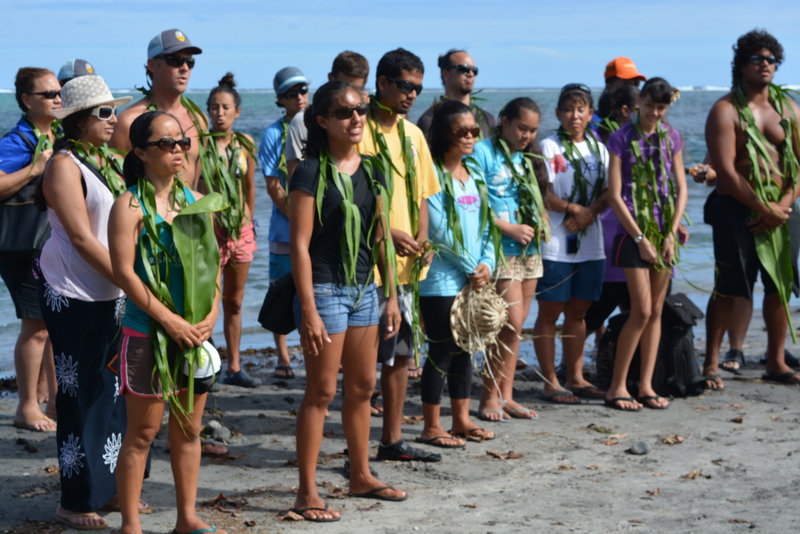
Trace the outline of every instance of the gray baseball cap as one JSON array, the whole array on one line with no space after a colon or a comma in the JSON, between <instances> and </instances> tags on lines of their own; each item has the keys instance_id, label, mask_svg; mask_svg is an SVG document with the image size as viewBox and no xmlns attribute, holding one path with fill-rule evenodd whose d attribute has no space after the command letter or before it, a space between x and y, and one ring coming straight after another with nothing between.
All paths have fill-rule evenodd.
<instances>
[{"instance_id":1,"label":"gray baseball cap","mask_svg":"<svg viewBox=\"0 0 800 534\"><path fill-rule=\"evenodd\" d=\"M292 87L299 84L308 84L309 82L300 69L295 67L285 67L276 74L273 81L273 86L276 94L280 95L287 91Z\"/></svg>"},{"instance_id":2,"label":"gray baseball cap","mask_svg":"<svg viewBox=\"0 0 800 534\"><path fill-rule=\"evenodd\" d=\"M162 54L169 54L187 49L191 54L201 54L202 50L200 48L193 46L188 37L184 33L177 29L172 29L163 31L152 39L148 46L148 58L153 58L157 55Z\"/></svg>"},{"instance_id":3,"label":"gray baseball cap","mask_svg":"<svg viewBox=\"0 0 800 534\"><path fill-rule=\"evenodd\" d=\"M71 59L62 66L57 76L59 82L63 83L76 77L90 75L95 75L97 74L92 65L88 61L81 59Z\"/></svg>"}]
</instances>

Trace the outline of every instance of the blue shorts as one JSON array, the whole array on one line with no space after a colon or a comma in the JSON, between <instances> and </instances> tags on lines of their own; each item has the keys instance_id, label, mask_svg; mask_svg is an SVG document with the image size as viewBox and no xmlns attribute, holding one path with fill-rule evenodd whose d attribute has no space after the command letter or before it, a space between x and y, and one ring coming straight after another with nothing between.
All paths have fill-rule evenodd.
<instances>
[{"instance_id":1,"label":"blue shorts","mask_svg":"<svg viewBox=\"0 0 800 534\"><path fill-rule=\"evenodd\" d=\"M291 263L289 254L278 254L270 253L269 260L269 276L270 282L274 281L291 272Z\"/></svg>"},{"instance_id":2,"label":"blue shorts","mask_svg":"<svg viewBox=\"0 0 800 534\"><path fill-rule=\"evenodd\" d=\"M340 284L327 283L313 285L315 301L318 312L329 335L345 332L348 327L365 327L379 324L379 313L377 291L374 283L364 286L348 286ZM294 306L294 312L296 324L301 325L302 316L298 297L295 295ZM363 294L359 296L359 292L363 287Z\"/></svg>"},{"instance_id":3,"label":"blue shorts","mask_svg":"<svg viewBox=\"0 0 800 534\"><path fill-rule=\"evenodd\" d=\"M596 260L573 263L554 261L543 259L544 273L538 284L537 291L537 300L552 302L565 302L573 298L589 301L599 301L602 292L605 268L605 260Z\"/></svg>"}]
</instances>

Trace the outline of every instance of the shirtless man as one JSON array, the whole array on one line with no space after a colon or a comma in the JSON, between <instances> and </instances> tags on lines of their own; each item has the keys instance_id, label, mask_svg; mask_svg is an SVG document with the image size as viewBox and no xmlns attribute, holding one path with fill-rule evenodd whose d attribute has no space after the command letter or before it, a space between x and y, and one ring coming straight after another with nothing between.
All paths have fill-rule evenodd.
<instances>
[{"instance_id":1,"label":"shirtless man","mask_svg":"<svg viewBox=\"0 0 800 534\"><path fill-rule=\"evenodd\" d=\"M194 46L186 35L177 29L170 29L160 33L151 40L148 47L148 58L145 68L150 84L149 94L133 104L119 115L117 124L114 129L114 133L109 143L111 147L128 151L132 149L129 139L130 126L134 119L149 110L164 111L173 115L178 119L186 136L192 139L191 149L186 153L186 161L182 177L189 187L196 190L200 171L198 162L199 150L198 129L208 130L208 121L202 112L194 113L182 103L181 98L187 87L195 60L192 55L203 53L201 49Z\"/></svg>"},{"instance_id":2,"label":"shirtless man","mask_svg":"<svg viewBox=\"0 0 800 534\"><path fill-rule=\"evenodd\" d=\"M707 119L706 136L710 159L717 174L718 199L714 202L711 215L717 273L714 294L709 303L707 315L707 348L703 374L710 389L720 389L724 386L718 372L719 348L726 328L732 319L734 297L751 297L757 271L761 270L765 291L763 313L768 335L766 374L764 378L788 384L800 384L800 373L792 372L784 360L784 345L788 323L781 298L771 277L765 272L756 252L754 235L766 232L780 232L788 253L788 233L786 223L799 190L796 184L797 176L785 176L785 163L779 155L787 136L774 103L770 101L770 86L775 72L783 59L783 48L773 36L765 32L754 30L740 37L737 42L733 64L733 90L715 103ZM753 170L748 154L748 143L753 143L743 131L740 122L742 109L754 117L755 123L779 173L761 168L762 177L769 176L781 189L776 202L763 202L753 188ZM800 108L791 100L785 99L783 117L793 122L797 133L795 117L800 116ZM779 273L784 283L792 286L792 271ZM736 99L742 99L749 110L740 106ZM796 148L792 157L796 163L798 155Z\"/></svg>"}]
</instances>

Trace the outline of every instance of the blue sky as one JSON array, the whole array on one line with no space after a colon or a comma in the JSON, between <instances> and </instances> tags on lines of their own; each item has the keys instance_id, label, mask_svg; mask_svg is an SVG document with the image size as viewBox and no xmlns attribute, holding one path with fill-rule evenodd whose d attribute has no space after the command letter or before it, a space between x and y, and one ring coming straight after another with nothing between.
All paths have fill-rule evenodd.
<instances>
[{"instance_id":1,"label":"blue sky","mask_svg":"<svg viewBox=\"0 0 800 534\"><path fill-rule=\"evenodd\" d=\"M41 66L57 70L66 60L77 57L89 60L114 89L143 85L147 42L162 29L179 28L203 51L193 72L190 89L212 88L227 70L233 71L242 89L271 89L273 74L286 65L300 66L316 86L324 82L334 56L347 48L364 54L373 67L384 53L401 45L421 57L428 70L423 83L428 88L440 87L435 58L450 47L467 48L480 68L477 88L559 87L573 81L600 87L605 63L621 54L632 58L643 74L663 76L675 86L728 85L730 77L731 46L738 36L757 26L767 29L783 43L787 58L775 81L800 85L800 3L788 2L699 1L641 2L571 0L567 2L485 0L325 1L222 0L94 1L53 2L30 0L3 4L3 45L0 49L0 88L12 89L15 72L20 66Z\"/></svg>"}]
</instances>

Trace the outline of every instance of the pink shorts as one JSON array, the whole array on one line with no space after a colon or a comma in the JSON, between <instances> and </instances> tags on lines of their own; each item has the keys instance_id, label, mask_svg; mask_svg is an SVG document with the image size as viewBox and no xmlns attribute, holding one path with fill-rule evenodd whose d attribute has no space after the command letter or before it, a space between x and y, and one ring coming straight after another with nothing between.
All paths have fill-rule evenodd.
<instances>
[{"instance_id":1,"label":"pink shorts","mask_svg":"<svg viewBox=\"0 0 800 534\"><path fill-rule=\"evenodd\" d=\"M223 235L217 234L217 239L220 246L220 266L226 266L229 262L236 263L251 263L254 258L254 253L258 250L254 225L250 222L242 227L239 240L235 241L228 239Z\"/></svg>"}]
</instances>

